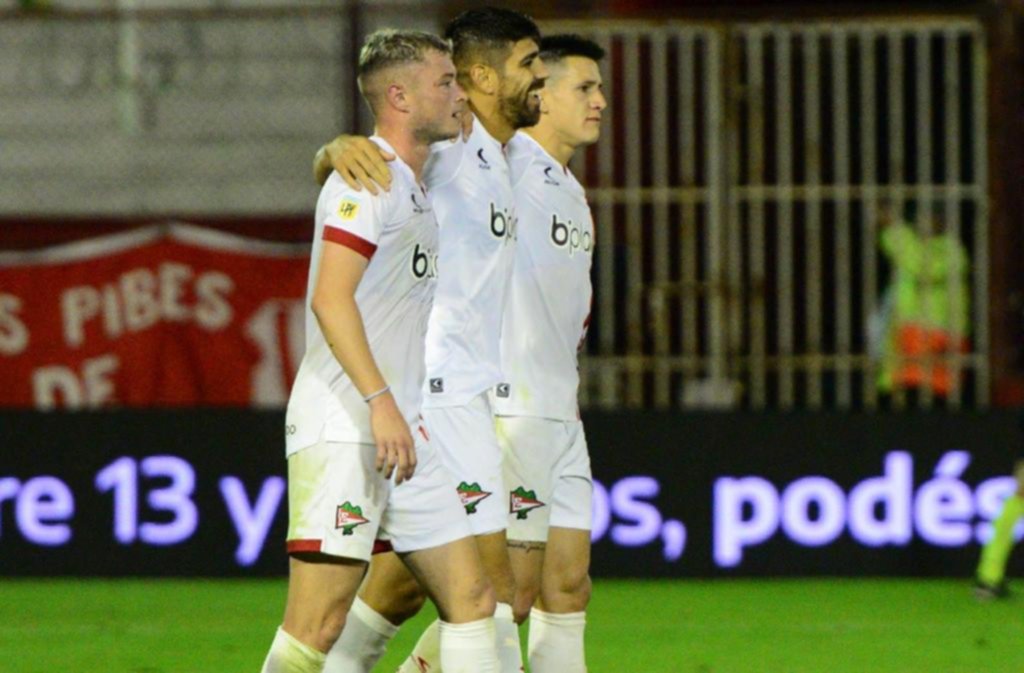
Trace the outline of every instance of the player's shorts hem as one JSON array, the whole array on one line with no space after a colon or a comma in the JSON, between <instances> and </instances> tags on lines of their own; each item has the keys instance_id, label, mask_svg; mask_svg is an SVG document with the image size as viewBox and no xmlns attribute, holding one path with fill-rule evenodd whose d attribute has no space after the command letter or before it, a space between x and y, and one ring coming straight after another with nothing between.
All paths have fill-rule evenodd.
<instances>
[{"instance_id":1,"label":"player's shorts hem","mask_svg":"<svg viewBox=\"0 0 1024 673\"><path fill-rule=\"evenodd\" d=\"M317 553L321 552L323 540L319 539L296 539L286 541L286 549L288 554L303 553Z\"/></svg>"}]
</instances>

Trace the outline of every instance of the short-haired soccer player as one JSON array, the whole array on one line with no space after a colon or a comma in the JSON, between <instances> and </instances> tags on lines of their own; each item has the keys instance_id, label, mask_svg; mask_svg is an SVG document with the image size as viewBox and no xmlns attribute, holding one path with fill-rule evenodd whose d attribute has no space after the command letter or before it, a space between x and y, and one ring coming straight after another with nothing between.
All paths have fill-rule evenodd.
<instances>
[{"instance_id":1,"label":"short-haired soccer player","mask_svg":"<svg viewBox=\"0 0 1024 673\"><path fill-rule=\"evenodd\" d=\"M440 227L438 291L428 330L423 413L427 427L459 492L498 603L495 615L499 659L504 673L518 673L523 665L514 613L515 589L505 533L507 514L501 460L489 391L502 380L499 344L501 324L515 252L516 217L504 146L519 128L535 124L539 116L539 91L547 74L538 56L539 31L534 23L522 14L506 9L480 8L464 12L448 25L444 35L452 41L453 58L473 116L471 133L461 141L435 145L424 175ZM417 611L421 603L413 579L391 554L376 556L352 614L356 617L342 636L342 651L329 657L327 672L369 671L400 622ZM335 168L355 184L368 175L386 184L389 172L376 148L347 136L332 143ZM436 661L437 627L435 623L424 634L406 667L415 672L417 658ZM362 184L374 190L369 178Z\"/></svg>"},{"instance_id":2,"label":"short-haired soccer player","mask_svg":"<svg viewBox=\"0 0 1024 673\"><path fill-rule=\"evenodd\" d=\"M577 401L579 380L577 356L589 326L592 291L590 273L596 233L584 190L567 165L577 151L599 140L602 114L606 107L599 64L605 53L596 43L575 35L556 35L541 39L541 57L550 72L542 93L541 118L537 124L516 134L507 147L520 227L516 261L503 326L501 345L504 380L495 390L499 440L504 450L504 475L509 494L508 540L518 590L516 612L530 612L528 659L532 673L585 673L584 627L591 586L589 574L592 489L590 461Z\"/></svg>"},{"instance_id":3,"label":"short-haired soccer player","mask_svg":"<svg viewBox=\"0 0 1024 673\"><path fill-rule=\"evenodd\" d=\"M441 613L440 644L443 669L464 672L497 671L493 617L495 602L464 512L448 477L419 422L426 328L436 288L437 224L420 177L432 143L457 136L464 100L446 42L418 31L384 31L370 35L359 56L359 86L376 117L376 144L396 156L390 193L374 196L351 189L335 174L327 181L319 197L306 303L306 351L289 401L286 425L288 466L290 579L284 617L263 666L264 673L319 673L345 622L377 538L385 537L433 598Z\"/></svg>"}]
</instances>

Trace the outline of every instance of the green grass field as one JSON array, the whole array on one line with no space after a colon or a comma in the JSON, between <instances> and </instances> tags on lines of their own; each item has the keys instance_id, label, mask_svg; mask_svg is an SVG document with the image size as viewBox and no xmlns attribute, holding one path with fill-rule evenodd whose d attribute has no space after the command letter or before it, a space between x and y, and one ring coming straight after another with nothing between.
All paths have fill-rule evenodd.
<instances>
[{"instance_id":1,"label":"green grass field","mask_svg":"<svg viewBox=\"0 0 1024 673\"><path fill-rule=\"evenodd\" d=\"M1019 600L980 605L972 598L966 581L862 580L688 581L602 581L596 582L587 635L588 660L591 673L784 673L815 672L986 673L1024 670L1024 607ZM8 673L257 673L283 608L285 581L135 581L5 580L0 583L0 672ZM399 634L378 670L392 672L431 615L426 610Z\"/></svg>"}]
</instances>

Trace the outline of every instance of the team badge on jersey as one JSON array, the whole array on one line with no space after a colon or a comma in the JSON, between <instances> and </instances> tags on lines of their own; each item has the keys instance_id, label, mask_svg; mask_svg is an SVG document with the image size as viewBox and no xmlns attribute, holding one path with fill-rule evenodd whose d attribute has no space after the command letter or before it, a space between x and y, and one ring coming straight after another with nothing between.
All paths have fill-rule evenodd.
<instances>
[{"instance_id":1,"label":"team badge on jersey","mask_svg":"<svg viewBox=\"0 0 1024 673\"><path fill-rule=\"evenodd\" d=\"M527 519L529 512L535 509L545 506L545 504L537 499L535 491L531 490L526 490L523 486L519 486L514 490L510 492L510 513L516 514L518 519L523 520Z\"/></svg>"},{"instance_id":2,"label":"team badge on jersey","mask_svg":"<svg viewBox=\"0 0 1024 673\"><path fill-rule=\"evenodd\" d=\"M342 535L353 535L356 527L364 524L369 523L369 519L362 516L362 507L353 505L348 501L337 507L335 529L342 529Z\"/></svg>"},{"instance_id":3,"label":"team badge on jersey","mask_svg":"<svg viewBox=\"0 0 1024 673\"><path fill-rule=\"evenodd\" d=\"M463 480L457 487L457 492L464 507L467 514L474 514L476 511L476 506L492 494L491 492L484 491L479 484L475 482L470 484Z\"/></svg>"},{"instance_id":4,"label":"team badge on jersey","mask_svg":"<svg viewBox=\"0 0 1024 673\"><path fill-rule=\"evenodd\" d=\"M340 202L338 210L338 216L343 220L352 220L357 216L359 209L359 202L351 197L346 197Z\"/></svg>"}]
</instances>

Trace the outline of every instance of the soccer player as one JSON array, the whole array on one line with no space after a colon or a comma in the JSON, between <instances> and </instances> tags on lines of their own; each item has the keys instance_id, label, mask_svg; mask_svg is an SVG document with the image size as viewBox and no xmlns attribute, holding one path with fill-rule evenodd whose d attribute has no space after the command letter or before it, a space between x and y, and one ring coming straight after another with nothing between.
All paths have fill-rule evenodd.
<instances>
[{"instance_id":1,"label":"soccer player","mask_svg":"<svg viewBox=\"0 0 1024 673\"><path fill-rule=\"evenodd\" d=\"M1000 513L993 522L992 536L984 546L976 573L975 594L981 601L1009 597L1010 593L1005 578L1006 566L1014 544L1014 534L1017 522L1024 516L1024 460L1020 460L1016 463L1014 472L1017 482L1017 490L1004 501ZM1024 419L1021 419L1021 427L1024 431Z\"/></svg>"},{"instance_id":2,"label":"soccer player","mask_svg":"<svg viewBox=\"0 0 1024 673\"><path fill-rule=\"evenodd\" d=\"M538 56L539 31L531 19L511 10L484 8L464 12L447 26L445 36L453 42L453 58L473 116L471 133L463 140L435 145L424 174L440 227L438 292L428 326L423 416L460 496L498 602L495 617L501 671L518 673L523 665L513 607L515 588L506 539L507 504L489 391L501 381L499 339L508 286L514 260L516 217L504 146L518 129L538 122L540 101L537 93L547 73ZM376 555L337 651L331 653L326 670L332 673L370 670L398 626L422 605L413 579L391 554ZM332 162L342 177L375 191L373 179L386 188L391 176L377 147L358 139L343 136L321 153L317 173L326 173ZM425 632L404 670L417 671L420 658L436 664L437 624Z\"/></svg>"},{"instance_id":3,"label":"soccer player","mask_svg":"<svg viewBox=\"0 0 1024 673\"><path fill-rule=\"evenodd\" d=\"M306 350L289 402L286 424L290 518L287 545L291 559L288 595L283 619L263 666L264 673L320 673L327 654L340 633L378 537L385 537L436 603L441 614L440 647L444 670L466 672L497 671L493 617L495 601L462 507L419 421L426 329L436 285L437 224L420 179L431 143L457 136L465 97L457 81L447 42L418 31L384 31L371 35L361 51L358 69L359 88L375 114L377 134L372 141L395 155L392 190L376 197L352 190L333 174L319 195L306 303Z\"/></svg>"},{"instance_id":4,"label":"soccer player","mask_svg":"<svg viewBox=\"0 0 1024 673\"><path fill-rule=\"evenodd\" d=\"M589 574L592 489L590 461L577 401L579 380L577 355L589 326L592 291L590 271L596 233L584 190L567 166L576 151L599 140L602 111L607 107L598 64L605 54L598 44L575 35L558 35L541 40L541 57L550 72L543 92L540 123L516 134L507 147L520 228L517 255L500 344L505 379L495 390L499 440L504 450L504 475L509 494L509 547L518 590L516 610L530 613L528 659L532 673L585 673L584 627L591 586Z\"/></svg>"}]
</instances>

